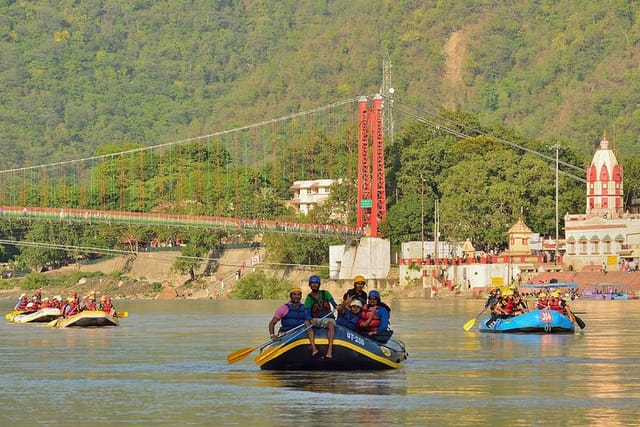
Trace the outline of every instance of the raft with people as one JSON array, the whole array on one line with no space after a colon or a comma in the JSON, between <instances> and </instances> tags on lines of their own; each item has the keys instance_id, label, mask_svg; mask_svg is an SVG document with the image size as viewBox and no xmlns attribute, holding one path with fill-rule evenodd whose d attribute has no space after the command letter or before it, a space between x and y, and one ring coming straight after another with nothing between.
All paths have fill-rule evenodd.
<instances>
[{"instance_id":1,"label":"raft with people","mask_svg":"<svg viewBox=\"0 0 640 427\"><path fill-rule=\"evenodd\" d=\"M58 318L63 314L59 308L54 308L48 307L32 312L26 312L15 310L5 316L6 320L12 323L22 324L27 323L50 322Z\"/></svg>"},{"instance_id":2,"label":"raft with people","mask_svg":"<svg viewBox=\"0 0 640 427\"><path fill-rule=\"evenodd\" d=\"M302 304L302 291L300 287L290 288L289 301L278 307L268 325L270 340L259 346L243 348L229 354L226 359L230 364L238 362L257 349L261 352L253 359L262 370L381 370L398 368L408 356L405 344L393 336L389 321L391 308L382 301L379 291L374 289L367 294L363 289L367 280L361 275L354 277L354 287L344 294L342 303L338 304L329 291L319 289L322 281L318 275L312 275L309 279L310 291ZM281 325L279 332L274 331L277 323Z\"/></svg>"},{"instance_id":3,"label":"raft with people","mask_svg":"<svg viewBox=\"0 0 640 427\"><path fill-rule=\"evenodd\" d=\"M479 324L478 331L488 333L574 333L575 329L573 321L566 315L557 310L545 309L536 309L516 316L495 319L490 316L482 320Z\"/></svg>"},{"instance_id":4,"label":"raft with people","mask_svg":"<svg viewBox=\"0 0 640 427\"><path fill-rule=\"evenodd\" d=\"M119 318L116 313L111 314L102 310L85 310L64 318L59 318L49 323L49 326L58 328L77 327L94 327L119 326L120 324Z\"/></svg>"},{"instance_id":5,"label":"raft with people","mask_svg":"<svg viewBox=\"0 0 640 427\"><path fill-rule=\"evenodd\" d=\"M564 297L564 291L568 290L569 294L577 288L576 283L563 283L553 282L548 284L532 285L524 285L520 288L531 290L531 295L535 295L536 300L530 309L518 289L507 288L503 289L498 288L492 289L484 309L474 318L465 323L464 330L469 331L482 314L489 310L490 314L479 322L478 331L485 333L562 333L570 334L574 333L576 324L583 330L586 325L582 320L572 312Z\"/></svg>"},{"instance_id":6,"label":"raft with people","mask_svg":"<svg viewBox=\"0 0 640 427\"><path fill-rule=\"evenodd\" d=\"M398 369L408 356L405 344L392 336L386 343L381 343L344 327L336 325L333 343L333 353L330 359L320 355L324 352L325 348L328 343L327 328L313 328L316 344L320 350L318 355L312 355L310 341L304 333L304 328L285 336L279 341L272 342L266 345L253 361L263 370L375 370Z\"/></svg>"}]
</instances>

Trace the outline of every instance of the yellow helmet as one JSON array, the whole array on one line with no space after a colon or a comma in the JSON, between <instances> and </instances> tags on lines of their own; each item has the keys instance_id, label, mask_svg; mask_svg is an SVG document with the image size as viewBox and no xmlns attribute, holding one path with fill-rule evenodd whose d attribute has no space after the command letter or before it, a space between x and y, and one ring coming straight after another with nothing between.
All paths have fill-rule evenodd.
<instances>
[{"instance_id":1,"label":"yellow helmet","mask_svg":"<svg viewBox=\"0 0 640 427\"><path fill-rule=\"evenodd\" d=\"M360 282L366 283L366 281L365 277L361 275L358 275L354 277L353 282L354 284Z\"/></svg>"}]
</instances>

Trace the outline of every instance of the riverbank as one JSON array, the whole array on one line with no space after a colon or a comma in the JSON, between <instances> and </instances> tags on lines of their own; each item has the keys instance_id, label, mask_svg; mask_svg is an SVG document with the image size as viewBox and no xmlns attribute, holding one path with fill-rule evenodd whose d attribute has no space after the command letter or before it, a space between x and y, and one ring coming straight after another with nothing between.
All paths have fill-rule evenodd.
<instances>
[{"instance_id":1,"label":"riverbank","mask_svg":"<svg viewBox=\"0 0 640 427\"><path fill-rule=\"evenodd\" d=\"M280 278L300 287L306 292L306 281L310 275L318 272L309 267L281 269L267 269L260 263L263 253L254 249L226 250L216 263L213 274L207 272L213 268L205 264L196 272L197 280L191 281L190 276L173 271L172 267L180 254L178 250L155 251L115 257L95 263L68 266L44 273L53 286L42 286L43 296L69 295L73 290L82 296L94 290L100 295L109 295L116 299L226 299L236 282L244 275L256 269L264 269L267 276ZM640 296L640 272L610 271L606 273L600 272L549 272L537 273L529 277L527 281L534 284L547 283L554 279L560 282L570 281L577 283L581 290L593 289L593 285L607 283L617 290L628 292L630 297ZM421 283L412 283L401 287L396 272L387 279L370 283L369 288L377 288L385 299L423 299L432 297L430 287L424 289ZM27 289L16 279L3 279L0 283L0 299L16 300L21 293L32 294L35 289ZM324 280L323 289L328 289L337 300L353 285L348 281L336 281ZM439 299L474 298L469 290L458 291L439 288L434 297ZM476 292L478 297L484 292Z\"/></svg>"}]
</instances>

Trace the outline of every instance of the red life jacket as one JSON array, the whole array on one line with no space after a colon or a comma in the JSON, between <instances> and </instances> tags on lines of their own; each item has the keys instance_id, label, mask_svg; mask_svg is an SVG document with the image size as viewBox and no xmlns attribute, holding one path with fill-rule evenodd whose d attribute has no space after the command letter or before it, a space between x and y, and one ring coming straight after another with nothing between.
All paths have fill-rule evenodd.
<instances>
[{"instance_id":1,"label":"red life jacket","mask_svg":"<svg viewBox=\"0 0 640 427\"><path fill-rule=\"evenodd\" d=\"M507 302L502 308L505 313L505 314L509 315L513 312L514 308L514 301L511 299L510 298Z\"/></svg>"},{"instance_id":2,"label":"red life jacket","mask_svg":"<svg viewBox=\"0 0 640 427\"><path fill-rule=\"evenodd\" d=\"M367 332L376 332L380 324L380 319L376 312L377 306L371 306L367 305L361 310L360 319L358 322L358 327L362 327L362 324L366 321L372 316L372 320L366 328Z\"/></svg>"},{"instance_id":3,"label":"red life jacket","mask_svg":"<svg viewBox=\"0 0 640 427\"><path fill-rule=\"evenodd\" d=\"M556 298L555 298L550 301L550 309L558 311L562 311L563 310L561 305L560 304L560 300Z\"/></svg>"}]
</instances>

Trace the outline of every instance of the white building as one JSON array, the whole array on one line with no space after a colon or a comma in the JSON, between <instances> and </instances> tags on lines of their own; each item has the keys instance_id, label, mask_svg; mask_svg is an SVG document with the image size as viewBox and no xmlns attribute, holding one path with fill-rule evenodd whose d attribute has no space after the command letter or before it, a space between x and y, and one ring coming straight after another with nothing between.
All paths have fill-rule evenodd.
<instances>
[{"instance_id":1,"label":"white building","mask_svg":"<svg viewBox=\"0 0 640 427\"><path fill-rule=\"evenodd\" d=\"M298 209L298 210L306 215L319 204L326 200L329 196L331 191L331 187L337 183L338 181L331 179L320 179L316 180L293 181L294 182L290 189L294 194L290 203Z\"/></svg>"},{"instance_id":2,"label":"white building","mask_svg":"<svg viewBox=\"0 0 640 427\"><path fill-rule=\"evenodd\" d=\"M604 264L611 267L616 267L620 259L630 253L629 250L640 243L640 214L631 214L623 210L623 167L618 164L615 154L609 147L607 140L603 138L587 171L586 208L586 214L565 214L565 233L566 251L563 264L570 265L577 270L581 270L589 266L594 266L599 268Z\"/></svg>"}]
</instances>

